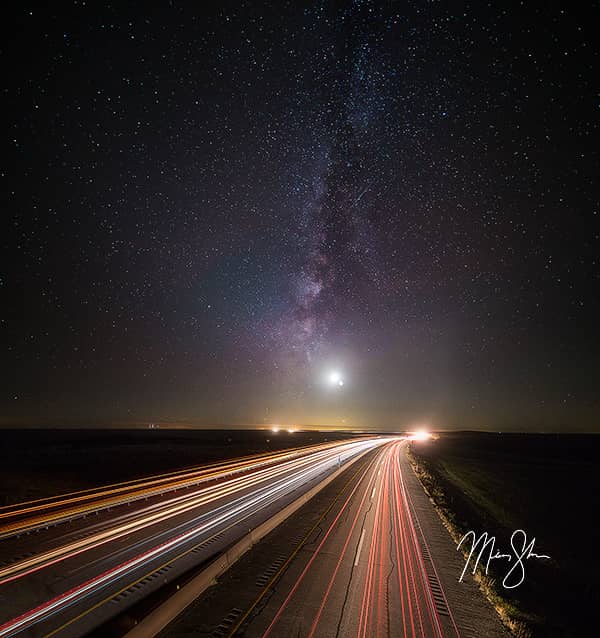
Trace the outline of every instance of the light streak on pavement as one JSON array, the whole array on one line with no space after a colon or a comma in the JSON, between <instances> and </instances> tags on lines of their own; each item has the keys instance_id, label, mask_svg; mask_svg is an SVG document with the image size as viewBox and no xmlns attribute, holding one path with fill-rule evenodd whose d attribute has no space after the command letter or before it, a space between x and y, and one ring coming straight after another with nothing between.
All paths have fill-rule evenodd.
<instances>
[{"instance_id":1,"label":"light streak on pavement","mask_svg":"<svg viewBox=\"0 0 600 638\"><path fill-rule=\"evenodd\" d=\"M32 555L21 556L0 567L0 595L11 604L0 605L0 638L26 633L30 635L81 635L123 609L121 605L108 606L121 592L159 572L166 565L189 569L196 549L203 561L216 551L209 543L220 535L229 544L278 510L349 460L385 443L383 439L372 438L325 444L273 454L256 456L193 470L154 477L147 479L25 504L21 507L3 508L0 514L3 551L25 547L33 549Z\"/></svg>"},{"instance_id":2,"label":"light streak on pavement","mask_svg":"<svg viewBox=\"0 0 600 638\"><path fill-rule=\"evenodd\" d=\"M422 551L423 538L406 490L400 462L406 443L397 439L380 448L374 461L365 466L360 477L323 534L303 569L295 579L277 587L277 592L255 618L248 620L244 628L244 636L268 638L290 635L312 638L327 636L370 638L389 636L408 638L458 638L460 633L451 609L447 604L443 618L438 610ZM228 634L234 636L240 624Z\"/></svg>"}]
</instances>

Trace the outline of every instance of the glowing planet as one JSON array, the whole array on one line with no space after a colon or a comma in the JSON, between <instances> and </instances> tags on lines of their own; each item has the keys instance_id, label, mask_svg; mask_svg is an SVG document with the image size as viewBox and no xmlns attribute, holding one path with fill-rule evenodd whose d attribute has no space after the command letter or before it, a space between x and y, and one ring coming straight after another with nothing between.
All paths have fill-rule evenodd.
<instances>
[{"instance_id":1,"label":"glowing planet","mask_svg":"<svg viewBox=\"0 0 600 638\"><path fill-rule=\"evenodd\" d=\"M343 380L340 372L338 371L331 371L329 374L328 379L330 384L333 385L343 385Z\"/></svg>"}]
</instances>

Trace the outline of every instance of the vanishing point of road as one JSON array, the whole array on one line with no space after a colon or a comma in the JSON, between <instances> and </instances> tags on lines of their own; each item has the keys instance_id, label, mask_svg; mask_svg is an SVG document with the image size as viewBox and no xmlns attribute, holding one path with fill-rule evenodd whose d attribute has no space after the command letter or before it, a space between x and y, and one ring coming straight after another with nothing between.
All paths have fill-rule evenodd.
<instances>
[{"instance_id":1,"label":"vanishing point of road","mask_svg":"<svg viewBox=\"0 0 600 638\"><path fill-rule=\"evenodd\" d=\"M397 440L371 451L245 556L212 588L161 634L160 638L288 637L343 638L354 636L361 638L390 637L397 638L500 638L508 635L494 611L471 578L457 583L463 564L454 544L420 485L406 457L407 441Z\"/></svg>"},{"instance_id":2,"label":"vanishing point of road","mask_svg":"<svg viewBox=\"0 0 600 638\"><path fill-rule=\"evenodd\" d=\"M324 637L480 637L498 638L507 636L495 613L472 581L457 583L462 561L408 463L405 439L365 438L319 445L251 457L0 509L0 636L84 636L115 616L135 618L136 603L191 570L211 563L239 539L335 472L337 477L294 514L262 540L162 632L160 636ZM144 618L131 635L149 637Z\"/></svg>"}]
</instances>

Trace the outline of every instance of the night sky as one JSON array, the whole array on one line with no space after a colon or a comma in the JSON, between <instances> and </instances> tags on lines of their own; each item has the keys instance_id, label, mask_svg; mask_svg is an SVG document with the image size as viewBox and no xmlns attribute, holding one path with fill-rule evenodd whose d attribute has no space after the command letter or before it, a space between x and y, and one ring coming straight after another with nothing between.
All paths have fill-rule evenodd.
<instances>
[{"instance_id":1,"label":"night sky","mask_svg":"<svg viewBox=\"0 0 600 638\"><path fill-rule=\"evenodd\" d=\"M2 51L3 154L0 294L2 341L1 424L72 423L319 424L360 428L440 427L521 430L596 430L600 424L599 337L598 40L593 12L582 13L577 3L362 2L275 2L23 3L3 18ZM345 385L328 384L331 371L338 371Z\"/></svg>"}]
</instances>

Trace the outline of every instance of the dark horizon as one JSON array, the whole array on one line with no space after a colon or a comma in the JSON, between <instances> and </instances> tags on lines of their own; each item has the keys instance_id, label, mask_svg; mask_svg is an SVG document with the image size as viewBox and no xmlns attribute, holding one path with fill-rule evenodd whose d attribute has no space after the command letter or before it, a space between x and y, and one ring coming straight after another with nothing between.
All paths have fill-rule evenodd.
<instances>
[{"instance_id":1,"label":"dark horizon","mask_svg":"<svg viewBox=\"0 0 600 638\"><path fill-rule=\"evenodd\" d=\"M172 422L184 423L329 424L332 428L600 432L600 396L598 392L600 281L598 218L598 47L590 9L569 4L528 3L523 7L372 2L251 4L209 3L158 7L95 5L14 7L6 11L3 36L5 124L9 144L3 155L4 265L0 273L3 380L0 392L0 427L62 422L88 424Z\"/></svg>"},{"instance_id":2,"label":"dark horizon","mask_svg":"<svg viewBox=\"0 0 600 638\"><path fill-rule=\"evenodd\" d=\"M413 423L403 428L394 429L381 427L347 428L325 424L280 423L276 424L244 423L196 423L174 422L92 422L85 424L63 420L44 422L0 422L0 431L18 432L23 430L86 432L133 432L144 431L161 432L178 431L249 432L253 431L271 433L275 436L289 436L292 444L293 434L315 432L341 434L339 433L391 436L408 434L419 431L425 431L434 436L476 434L493 435L497 434L518 435L564 435L583 436L600 434L597 430L556 429L552 430L541 427L525 430L516 428L496 430L489 427L473 428L450 427L442 428L431 428L427 424Z\"/></svg>"}]
</instances>

